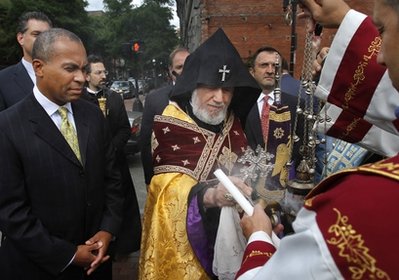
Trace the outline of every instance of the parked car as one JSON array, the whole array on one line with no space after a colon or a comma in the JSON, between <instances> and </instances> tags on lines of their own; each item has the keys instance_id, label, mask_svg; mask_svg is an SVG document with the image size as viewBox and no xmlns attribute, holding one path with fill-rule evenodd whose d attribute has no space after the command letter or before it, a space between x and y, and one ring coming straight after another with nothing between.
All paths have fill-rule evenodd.
<instances>
[{"instance_id":1,"label":"parked car","mask_svg":"<svg viewBox=\"0 0 399 280\"><path fill-rule=\"evenodd\" d=\"M140 95L142 95L148 93L149 89L149 87L147 81L143 79L139 79L138 81L137 79L138 93ZM129 81L133 83L136 87L136 80L134 78L130 77L129 76L128 81Z\"/></svg>"},{"instance_id":2,"label":"parked car","mask_svg":"<svg viewBox=\"0 0 399 280\"><path fill-rule=\"evenodd\" d=\"M136 93L136 89L133 83L129 81L114 81L111 85L110 89L121 95L123 98L124 99L130 99L137 95Z\"/></svg>"},{"instance_id":3,"label":"parked car","mask_svg":"<svg viewBox=\"0 0 399 280\"><path fill-rule=\"evenodd\" d=\"M129 122L131 126L131 135L126 145L125 146L125 153L128 155L133 155L139 151L139 139L141 127L142 116L142 112L136 111L127 111Z\"/></svg>"}]
</instances>

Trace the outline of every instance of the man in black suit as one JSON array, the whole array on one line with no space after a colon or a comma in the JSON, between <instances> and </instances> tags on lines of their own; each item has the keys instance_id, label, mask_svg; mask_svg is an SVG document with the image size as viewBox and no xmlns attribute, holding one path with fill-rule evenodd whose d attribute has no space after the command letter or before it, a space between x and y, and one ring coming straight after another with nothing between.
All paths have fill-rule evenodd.
<instances>
[{"instance_id":1,"label":"man in black suit","mask_svg":"<svg viewBox=\"0 0 399 280\"><path fill-rule=\"evenodd\" d=\"M52 23L48 17L42 12L29 12L22 14L18 21L17 32L17 40L21 47L23 52L23 56L20 62L14 65L8 67L0 71L0 111L1 111L13 105L32 92L33 87L36 81L34 71L32 65L32 50L33 44L37 36L42 32L51 28L52 27Z\"/></svg>"},{"instance_id":2,"label":"man in black suit","mask_svg":"<svg viewBox=\"0 0 399 280\"><path fill-rule=\"evenodd\" d=\"M281 57L281 73L281 88L282 92L286 93L295 97L298 97L299 93L300 93L301 87L300 81L292 76L289 72L289 68L288 63L285 58Z\"/></svg>"},{"instance_id":3,"label":"man in black suit","mask_svg":"<svg viewBox=\"0 0 399 280\"><path fill-rule=\"evenodd\" d=\"M172 90L177 77L181 74L186 57L190 54L186 48L178 47L172 51L169 57L169 74L173 84L158 89L149 93L145 100L145 104L143 112L140 137L141 157L145 180L146 185L149 185L154 173L153 172L153 168L151 146L151 139L154 115L161 115L166 106L169 104L169 96Z\"/></svg>"},{"instance_id":4,"label":"man in black suit","mask_svg":"<svg viewBox=\"0 0 399 280\"><path fill-rule=\"evenodd\" d=\"M120 183L120 175L115 166L115 154L104 119L100 110L88 102L80 99L85 78L86 52L81 40L74 34L66 30L55 28L41 33L35 42L32 54L37 83L32 94L17 104L0 113L0 191L0 229L5 235L5 239L0 249L0 265L1 277L5 279L101 279L101 269L108 259L107 250L112 238L117 235L121 221L122 207L124 201Z\"/></svg>"},{"instance_id":5,"label":"man in black suit","mask_svg":"<svg viewBox=\"0 0 399 280\"><path fill-rule=\"evenodd\" d=\"M86 76L86 86L83 90L83 98L95 104L100 106L110 130L113 144L116 149L116 163L121 173L122 185L125 199L122 225L113 247L115 247L114 253L125 255L140 249L141 231L141 219L139 207L133 182L124 150L126 144L131 135L130 125L123 100L119 94L106 88L106 78L107 72L105 66L101 57L94 55L89 55L87 59L88 62L85 68Z\"/></svg>"},{"instance_id":6,"label":"man in black suit","mask_svg":"<svg viewBox=\"0 0 399 280\"><path fill-rule=\"evenodd\" d=\"M246 121L245 130L248 142L252 149L256 150L258 145L274 156L269 163L274 164L273 170L270 172L266 181L267 196L272 195L281 198L291 171L288 167L291 161L296 164L300 162L299 153L299 143L295 143L292 139L297 107L298 98L290 95L284 92L281 93L281 101L276 100L279 98L275 95L276 81L276 62L281 61L281 57L278 51L271 47L266 46L261 48L256 51L251 61L250 72L257 81L262 90L261 94L249 113ZM256 189L261 196L265 183L261 183L261 188ZM290 148L294 145L292 155ZM268 109L263 108L268 104ZM298 132L301 128L297 127ZM274 194L268 192L270 191L274 192ZM299 126L302 123L298 122Z\"/></svg>"}]
</instances>

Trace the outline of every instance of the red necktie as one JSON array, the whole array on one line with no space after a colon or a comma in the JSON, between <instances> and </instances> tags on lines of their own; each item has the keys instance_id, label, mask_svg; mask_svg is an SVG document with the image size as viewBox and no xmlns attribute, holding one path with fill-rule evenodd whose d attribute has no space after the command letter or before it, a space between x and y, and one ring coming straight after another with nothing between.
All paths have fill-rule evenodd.
<instances>
[{"instance_id":1,"label":"red necktie","mask_svg":"<svg viewBox=\"0 0 399 280\"><path fill-rule=\"evenodd\" d=\"M267 143L269 130L269 120L270 106L268 102L269 96L265 94L264 98L261 116L261 122L263 138L265 143L265 147L267 147Z\"/></svg>"}]
</instances>

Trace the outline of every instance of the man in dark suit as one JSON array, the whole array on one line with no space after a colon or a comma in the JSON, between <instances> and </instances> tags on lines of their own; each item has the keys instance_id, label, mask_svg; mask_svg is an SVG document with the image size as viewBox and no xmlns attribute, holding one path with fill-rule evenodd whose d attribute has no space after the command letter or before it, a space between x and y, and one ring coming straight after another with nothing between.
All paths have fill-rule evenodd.
<instances>
[{"instance_id":1,"label":"man in dark suit","mask_svg":"<svg viewBox=\"0 0 399 280\"><path fill-rule=\"evenodd\" d=\"M85 79L86 52L81 40L74 34L66 30L55 28L41 33L34 44L32 56L37 82L32 94L0 114L0 194L0 229L5 235L5 239L0 249L0 265L1 277L5 279L101 279L101 269L108 259L107 250L112 238L117 235L120 226L123 201L120 182L120 174L115 167L114 150L101 111L87 101L79 99Z\"/></svg>"},{"instance_id":2,"label":"man in dark suit","mask_svg":"<svg viewBox=\"0 0 399 280\"><path fill-rule=\"evenodd\" d=\"M271 47L262 47L256 51L251 62L250 72L263 90L256 103L252 108L246 120L245 131L249 145L255 151L259 145L264 150L273 156L268 162L274 166L267 175L257 180L255 189L260 196L269 204L272 202L282 202L284 197L284 193L288 180L293 178L289 175L300 161L299 148L301 143L293 141L296 112L298 98L281 91L280 99L275 93L276 84L276 62L281 61L279 52L275 49ZM283 221L287 233L291 231L290 225ZM297 126L296 131L301 131L301 127ZM303 124L298 120L297 125Z\"/></svg>"},{"instance_id":3,"label":"man in dark suit","mask_svg":"<svg viewBox=\"0 0 399 280\"><path fill-rule=\"evenodd\" d=\"M94 55L89 55L87 59L88 62L85 68L86 76L86 86L83 90L83 98L95 104L100 107L105 117L110 130L113 144L116 149L116 163L121 173L122 185L125 201L124 205L122 226L113 246L115 248L114 253L125 255L140 249L141 231L141 219L139 207L133 182L124 150L126 144L131 135L131 130L124 102L120 95L106 88L106 78L107 72L105 66L101 57Z\"/></svg>"},{"instance_id":4,"label":"man in dark suit","mask_svg":"<svg viewBox=\"0 0 399 280\"><path fill-rule=\"evenodd\" d=\"M258 99L258 101L252 108L247 118L245 129L249 144L254 150L259 145L264 147L265 143L262 131L261 118L261 113L265 96L268 96L268 102L271 106L275 101L274 90L276 86L275 73L276 55L280 56L279 52L274 48L266 46L261 48L256 51L251 61L250 72L257 81L262 90L262 92ZM291 129L293 129L298 99L284 92L281 93L281 106L288 106L291 116ZM269 131L269 133L273 133L273 131Z\"/></svg>"},{"instance_id":5,"label":"man in dark suit","mask_svg":"<svg viewBox=\"0 0 399 280\"><path fill-rule=\"evenodd\" d=\"M172 81L172 85L168 85L151 92L147 95L143 112L141 127L140 139L141 157L145 180L146 185L149 185L153 174L153 168L151 146L151 138L154 115L161 115L166 106L169 104L169 96L172 90L177 77L181 74L186 57L190 54L186 48L178 47L172 51L169 57L169 74Z\"/></svg>"},{"instance_id":6,"label":"man in dark suit","mask_svg":"<svg viewBox=\"0 0 399 280\"><path fill-rule=\"evenodd\" d=\"M289 72L289 68L288 63L285 58L281 57L281 73L282 71L281 80L281 88L282 92L286 93L295 97L298 97L300 89L301 88L300 81L292 76Z\"/></svg>"},{"instance_id":7,"label":"man in dark suit","mask_svg":"<svg viewBox=\"0 0 399 280\"><path fill-rule=\"evenodd\" d=\"M17 40L21 47L23 52L23 57L19 63L8 67L0 71L0 111L1 111L13 105L32 92L33 87L36 81L34 71L32 65L32 50L33 44L37 36L42 32L51 28L52 27L52 23L48 17L42 12L29 12L22 14L18 21L17 32Z\"/></svg>"}]
</instances>

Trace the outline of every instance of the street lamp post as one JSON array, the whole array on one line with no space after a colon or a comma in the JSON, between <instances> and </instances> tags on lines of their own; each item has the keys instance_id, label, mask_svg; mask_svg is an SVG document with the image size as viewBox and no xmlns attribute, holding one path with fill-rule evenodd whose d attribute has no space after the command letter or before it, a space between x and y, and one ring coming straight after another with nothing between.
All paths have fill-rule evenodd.
<instances>
[{"instance_id":1,"label":"street lamp post","mask_svg":"<svg viewBox=\"0 0 399 280\"><path fill-rule=\"evenodd\" d=\"M156 65L156 59L152 59L153 66L153 70L154 84L154 88L157 88L157 80Z\"/></svg>"}]
</instances>

